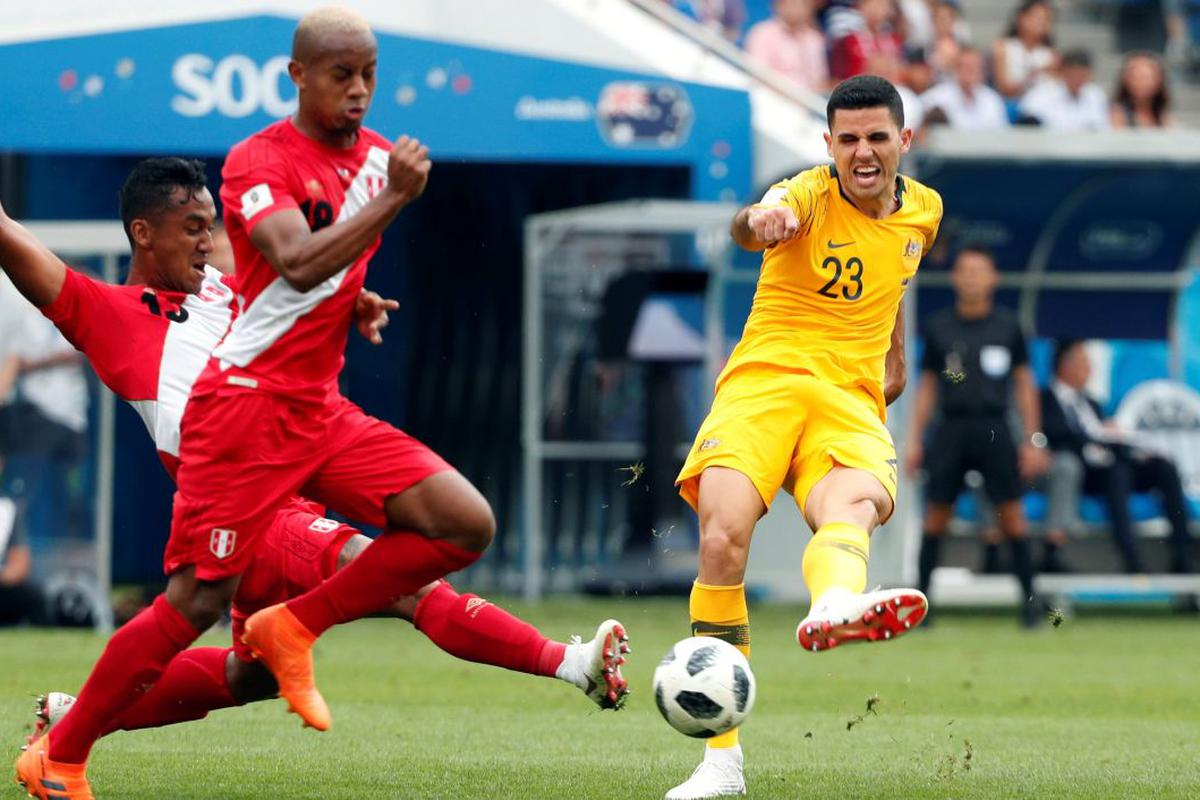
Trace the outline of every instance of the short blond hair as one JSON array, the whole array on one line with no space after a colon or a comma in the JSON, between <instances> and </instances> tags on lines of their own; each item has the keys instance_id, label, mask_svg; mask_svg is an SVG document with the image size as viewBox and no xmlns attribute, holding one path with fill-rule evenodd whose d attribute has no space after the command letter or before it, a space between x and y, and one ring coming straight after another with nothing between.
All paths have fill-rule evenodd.
<instances>
[{"instance_id":1,"label":"short blond hair","mask_svg":"<svg viewBox=\"0 0 1200 800\"><path fill-rule=\"evenodd\" d=\"M327 46L326 41L329 36L343 34L362 34L374 41L374 35L368 22L356 11L343 7L324 7L313 11L301 18L294 33L292 47L292 58L301 63L306 63L323 53Z\"/></svg>"}]
</instances>

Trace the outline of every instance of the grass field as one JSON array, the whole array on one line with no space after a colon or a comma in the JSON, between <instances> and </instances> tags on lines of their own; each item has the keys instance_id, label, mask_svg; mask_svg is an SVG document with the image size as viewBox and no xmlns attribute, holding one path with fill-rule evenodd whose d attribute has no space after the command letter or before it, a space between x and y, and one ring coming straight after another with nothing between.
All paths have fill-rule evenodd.
<instances>
[{"instance_id":1,"label":"grass field","mask_svg":"<svg viewBox=\"0 0 1200 800\"><path fill-rule=\"evenodd\" d=\"M1081 617L1032 634L1020 632L1010 617L940 617L936 627L889 644L849 647L818 655L801 652L791 641L797 610L768 606L753 610L758 704L743 732L750 795L759 798L1200 798L1200 621L1193 617ZM684 601L569 601L531 607L509 604L554 637L587 631L609 613L625 620L635 649L627 673L635 692L625 711L600 713L567 685L454 661L401 622L372 620L333 630L321 643L317 663L319 680L335 714L335 726L325 735L306 730L276 701L214 713L207 721L165 729L116 734L96 747L91 766L92 785L102 800L145 798L540 798L586 799L655 798L691 772L703 746L671 731L655 711L648 686L658 656L687 630ZM14 759L36 691L77 688L103 643L89 633L0 632L0 733ZM867 697L878 695L877 714L865 714ZM0 796L21 796L15 785Z\"/></svg>"}]
</instances>

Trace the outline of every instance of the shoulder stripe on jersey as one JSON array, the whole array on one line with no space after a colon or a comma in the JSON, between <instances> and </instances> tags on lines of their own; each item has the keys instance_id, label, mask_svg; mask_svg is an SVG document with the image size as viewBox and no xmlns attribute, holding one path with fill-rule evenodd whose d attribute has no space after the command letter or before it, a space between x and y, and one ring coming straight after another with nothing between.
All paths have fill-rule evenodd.
<instances>
[{"instance_id":1,"label":"shoulder stripe on jersey","mask_svg":"<svg viewBox=\"0 0 1200 800\"><path fill-rule=\"evenodd\" d=\"M281 277L275 278L237 317L224 341L213 353L220 361L221 370L225 370L232 366L245 367L291 330L299 319L336 293L352 265L348 265L306 293L297 291ZM372 145L361 168L348 188L336 222L340 222L356 214L372 197L370 182L377 188L381 180L386 182L388 151Z\"/></svg>"}]
</instances>

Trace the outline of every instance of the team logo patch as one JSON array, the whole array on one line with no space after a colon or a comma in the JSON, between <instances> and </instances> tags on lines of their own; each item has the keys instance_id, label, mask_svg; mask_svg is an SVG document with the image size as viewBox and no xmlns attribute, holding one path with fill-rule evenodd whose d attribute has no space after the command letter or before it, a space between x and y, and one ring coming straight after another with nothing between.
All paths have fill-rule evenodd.
<instances>
[{"instance_id":1,"label":"team logo patch","mask_svg":"<svg viewBox=\"0 0 1200 800\"><path fill-rule=\"evenodd\" d=\"M324 518L317 518L310 524L309 529L317 533L328 534L334 532L339 527L339 523L335 520Z\"/></svg>"},{"instance_id":2,"label":"team logo patch","mask_svg":"<svg viewBox=\"0 0 1200 800\"><path fill-rule=\"evenodd\" d=\"M236 546L236 531L228 529L213 528L210 537L210 552L219 559L225 559L233 553Z\"/></svg>"},{"instance_id":3,"label":"team logo patch","mask_svg":"<svg viewBox=\"0 0 1200 800\"><path fill-rule=\"evenodd\" d=\"M268 208L274 204L273 196L267 183L261 183L249 189L241 196L243 218L248 221L259 212Z\"/></svg>"},{"instance_id":4,"label":"team logo patch","mask_svg":"<svg viewBox=\"0 0 1200 800\"><path fill-rule=\"evenodd\" d=\"M720 444L720 440L716 438L709 438L702 441L698 449L700 451L704 451L712 449L716 447Z\"/></svg>"},{"instance_id":5,"label":"team logo patch","mask_svg":"<svg viewBox=\"0 0 1200 800\"><path fill-rule=\"evenodd\" d=\"M473 618L477 615L482 608L488 604L488 601L478 597L470 597L467 601L465 608L466 613Z\"/></svg>"},{"instance_id":6,"label":"team logo patch","mask_svg":"<svg viewBox=\"0 0 1200 800\"><path fill-rule=\"evenodd\" d=\"M919 256L921 253L921 243L915 240L910 240L905 244L904 255L905 258L910 258Z\"/></svg>"}]
</instances>

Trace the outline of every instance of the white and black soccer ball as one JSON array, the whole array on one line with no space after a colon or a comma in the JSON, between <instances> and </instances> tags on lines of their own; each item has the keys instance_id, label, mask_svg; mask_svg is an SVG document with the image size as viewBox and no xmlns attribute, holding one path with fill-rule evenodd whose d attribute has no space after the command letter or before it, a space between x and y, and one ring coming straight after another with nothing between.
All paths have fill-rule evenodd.
<instances>
[{"instance_id":1,"label":"white and black soccer ball","mask_svg":"<svg viewBox=\"0 0 1200 800\"><path fill-rule=\"evenodd\" d=\"M722 640L709 637L693 637L677 642L666 654L654 672L653 685L656 704L664 719L679 732L692 737L707 738L718 735L742 724L752 709L756 693L754 676L744 655L734 646Z\"/></svg>"}]
</instances>

